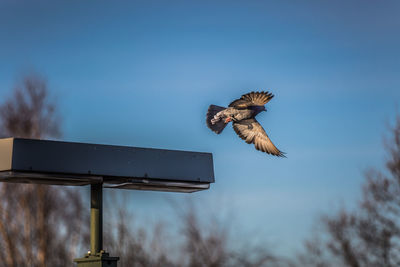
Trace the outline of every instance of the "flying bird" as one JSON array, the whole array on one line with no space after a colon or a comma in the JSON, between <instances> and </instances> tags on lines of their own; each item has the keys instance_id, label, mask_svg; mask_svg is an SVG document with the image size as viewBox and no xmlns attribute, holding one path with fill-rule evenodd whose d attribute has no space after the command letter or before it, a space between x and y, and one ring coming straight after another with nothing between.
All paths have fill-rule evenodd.
<instances>
[{"instance_id":1,"label":"flying bird","mask_svg":"<svg viewBox=\"0 0 400 267\"><path fill-rule=\"evenodd\" d=\"M281 152L272 142L263 128L255 118L257 114L266 110L265 105L275 96L271 93L261 91L263 92L252 92L242 95L240 99L234 100L227 108L215 105L210 105L207 112L206 121L208 127L215 133L220 134L229 122L231 122L234 130L240 138L244 140L249 144L253 144L257 150L279 157L285 157L285 153Z\"/></svg>"}]
</instances>

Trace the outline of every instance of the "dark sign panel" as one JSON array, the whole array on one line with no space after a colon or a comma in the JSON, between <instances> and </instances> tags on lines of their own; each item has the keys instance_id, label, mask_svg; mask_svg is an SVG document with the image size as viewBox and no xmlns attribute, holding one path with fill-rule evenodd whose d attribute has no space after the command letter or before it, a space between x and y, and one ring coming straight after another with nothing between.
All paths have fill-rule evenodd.
<instances>
[{"instance_id":1,"label":"dark sign panel","mask_svg":"<svg viewBox=\"0 0 400 267\"><path fill-rule=\"evenodd\" d=\"M13 138L0 139L0 179L7 182L40 183L59 185L84 185L96 183L103 183L105 187L145 190L153 190L183 192L192 192L209 188L209 184L214 182L213 161L211 153L206 153L156 149L120 146L51 141Z\"/></svg>"}]
</instances>

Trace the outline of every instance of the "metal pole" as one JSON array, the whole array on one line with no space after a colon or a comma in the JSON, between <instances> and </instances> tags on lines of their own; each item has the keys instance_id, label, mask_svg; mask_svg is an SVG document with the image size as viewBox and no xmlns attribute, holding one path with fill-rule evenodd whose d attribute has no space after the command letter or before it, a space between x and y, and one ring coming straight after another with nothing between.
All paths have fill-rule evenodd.
<instances>
[{"instance_id":1,"label":"metal pole","mask_svg":"<svg viewBox=\"0 0 400 267\"><path fill-rule=\"evenodd\" d=\"M102 189L102 184L101 183L97 184L91 184L91 202L90 233L91 253L94 254L100 253L103 248L103 212Z\"/></svg>"},{"instance_id":2,"label":"metal pole","mask_svg":"<svg viewBox=\"0 0 400 267\"><path fill-rule=\"evenodd\" d=\"M102 183L98 183L96 184L91 184L91 191L90 218L90 246L91 250L83 258L79 258L74 260L77 264L77 267L117 267L117 262L119 259L119 257L110 257L108 253L103 250L103 212L102 189Z\"/></svg>"}]
</instances>

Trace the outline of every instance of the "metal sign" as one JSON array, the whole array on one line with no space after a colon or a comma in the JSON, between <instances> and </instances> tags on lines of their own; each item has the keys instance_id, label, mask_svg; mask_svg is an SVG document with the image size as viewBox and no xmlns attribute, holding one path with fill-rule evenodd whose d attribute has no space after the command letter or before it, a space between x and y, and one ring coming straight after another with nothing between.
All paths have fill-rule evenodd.
<instances>
[{"instance_id":1,"label":"metal sign","mask_svg":"<svg viewBox=\"0 0 400 267\"><path fill-rule=\"evenodd\" d=\"M127 189L167 191L178 192L193 192L209 188L210 183L214 182L213 160L211 153L205 153L145 148L105 145L40 140L12 138L0 139L0 180L8 182L52 184L53 185L85 185L102 182L104 187Z\"/></svg>"}]
</instances>

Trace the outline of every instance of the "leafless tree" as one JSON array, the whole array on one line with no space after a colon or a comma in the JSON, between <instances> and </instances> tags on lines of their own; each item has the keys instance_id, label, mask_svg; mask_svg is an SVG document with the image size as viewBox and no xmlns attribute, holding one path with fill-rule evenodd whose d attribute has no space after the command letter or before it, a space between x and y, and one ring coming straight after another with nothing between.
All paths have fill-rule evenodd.
<instances>
[{"instance_id":1,"label":"leafless tree","mask_svg":"<svg viewBox=\"0 0 400 267\"><path fill-rule=\"evenodd\" d=\"M221 266L226 266L230 258L228 246L229 225L220 225L216 219L217 218L208 218L209 224L205 226L201 224L195 205L189 201L189 204L184 207L180 215L181 219L183 223L181 231L185 239L183 247L185 252L186 260L189 267L193 267L208 266L212 267Z\"/></svg>"},{"instance_id":2,"label":"leafless tree","mask_svg":"<svg viewBox=\"0 0 400 267\"><path fill-rule=\"evenodd\" d=\"M164 228L161 222L153 227L145 227L138 224L128 206L127 194L132 193L128 191L116 190L119 192L105 190L105 211L108 215L104 217L104 249L112 255L119 256L118 267L145 267L149 266L160 267L164 266L169 267L177 266L172 261L170 255L168 255L169 250L163 246L168 246L166 241Z\"/></svg>"},{"instance_id":3,"label":"leafless tree","mask_svg":"<svg viewBox=\"0 0 400 267\"><path fill-rule=\"evenodd\" d=\"M152 231L151 236L144 227L140 227L134 224L133 216L126 210L118 207L116 216L112 215L106 226L108 230L105 233L104 239L105 249L113 255L117 255L120 259L118 263L118 267L145 267L149 266L160 267L169 267L177 266L171 256L166 253L170 250L164 249L160 249L160 246L167 245L167 239L163 239L163 225L161 224L156 225Z\"/></svg>"},{"instance_id":4,"label":"leafless tree","mask_svg":"<svg viewBox=\"0 0 400 267\"><path fill-rule=\"evenodd\" d=\"M181 208L182 230L181 232L185 238L183 243L184 251L183 262L188 264L181 266L196 267L204 267L208 266L219 267L232 266L255 267L265 267L272 266L276 267L283 266L290 266L290 262L281 257L274 255L271 248L267 243L259 244L253 243L251 239L256 236L251 236L246 240L242 239L240 244L232 244L233 235L230 223L231 219L227 220L222 220L219 218L206 213L206 224L200 219L200 215L197 208L193 203L189 202L189 204Z\"/></svg>"},{"instance_id":5,"label":"leafless tree","mask_svg":"<svg viewBox=\"0 0 400 267\"><path fill-rule=\"evenodd\" d=\"M323 231L318 234L317 239L312 239L306 242L306 252L299 257L304 266L338 266L334 264L345 266L357 267L366 266L400 266L400 117L398 117L395 126L392 130L392 136L386 146L389 156L386 163L385 171L370 170L366 173L362 199L355 210L349 211L344 209L333 215L324 216L322 220Z\"/></svg>"},{"instance_id":6,"label":"leafless tree","mask_svg":"<svg viewBox=\"0 0 400 267\"><path fill-rule=\"evenodd\" d=\"M6 137L12 136L17 137L38 138L59 137L61 133L60 130L60 118L57 114L55 104L51 102L48 96L49 91L45 80L38 75L31 74L31 75L24 77L20 85L19 85L14 89L13 96L3 103L2 104L0 110L0 116L1 136Z\"/></svg>"},{"instance_id":7,"label":"leafless tree","mask_svg":"<svg viewBox=\"0 0 400 267\"><path fill-rule=\"evenodd\" d=\"M232 233L228 220L221 219L221 214L215 215L211 213L200 213L196 205L189 200L184 203L172 202L171 207L173 211L171 215L174 219L174 227L169 227L168 222L159 222L153 227L144 227L136 224L134 217L126 206L127 200L118 201L114 199L111 203L118 205L118 209L114 209L114 213L106 218L106 228L114 231L105 231L105 240L106 248L111 254L120 256L119 266L124 267L168 266L199 267L228 267L232 266L255 267L268 267L291 266L289 262L272 254L270 247L264 244L255 244L251 242L243 242L243 244L232 244Z\"/></svg>"},{"instance_id":8,"label":"leafless tree","mask_svg":"<svg viewBox=\"0 0 400 267\"><path fill-rule=\"evenodd\" d=\"M82 207L81 195L78 191L63 187L57 187L42 185L1 183L0 188L0 255L1 259L0 266L73 266L72 260L76 255L76 250L83 241L81 237L87 235L86 223L82 224L87 209ZM16 87L12 96L0 104L0 135L4 137L47 138L60 137L60 121L57 115L55 104L49 100L46 81L38 75L25 76L20 86Z\"/></svg>"}]
</instances>

